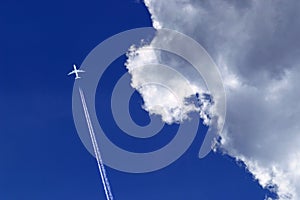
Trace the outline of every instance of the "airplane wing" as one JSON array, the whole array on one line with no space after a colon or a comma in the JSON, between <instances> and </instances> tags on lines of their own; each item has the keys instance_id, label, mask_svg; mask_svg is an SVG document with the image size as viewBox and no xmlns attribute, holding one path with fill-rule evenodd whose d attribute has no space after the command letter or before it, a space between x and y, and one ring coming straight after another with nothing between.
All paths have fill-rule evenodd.
<instances>
[{"instance_id":1,"label":"airplane wing","mask_svg":"<svg viewBox=\"0 0 300 200\"><path fill-rule=\"evenodd\" d=\"M83 70L77 70L77 72L86 72Z\"/></svg>"},{"instance_id":2,"label":"airplane wing","mask_svg":"<svg viewBox=\"0 0 300 200\"><path fill-rule=\"evenodd\" d=\"M75 72L76 71L71 71L73 72L68 73L68 75L74 74Z\"/></svg>"}]
</instances>

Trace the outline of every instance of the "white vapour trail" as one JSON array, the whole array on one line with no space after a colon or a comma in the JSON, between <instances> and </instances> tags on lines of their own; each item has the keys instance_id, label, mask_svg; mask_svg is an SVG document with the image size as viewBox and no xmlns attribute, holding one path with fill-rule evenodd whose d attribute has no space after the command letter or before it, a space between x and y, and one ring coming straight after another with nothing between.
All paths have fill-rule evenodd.
<instances>
[{"instance_id":1,"label":"white vapour trail","mask_svg":"<svg viewBox=\"0 0 300 200\"><path fill-rule=\"evenodd\" d=\"M91 139L93 146L94 151L98 165L98 166L102 181L106 196L107 200L113 200L113 196L111 191L108 179L106 173L102 158L98 146L93 128L90 118L90 117L83 92L80 87L79 89L80 95L84 111L86 120L88 127Z\"/></svg>"}]
</instances>

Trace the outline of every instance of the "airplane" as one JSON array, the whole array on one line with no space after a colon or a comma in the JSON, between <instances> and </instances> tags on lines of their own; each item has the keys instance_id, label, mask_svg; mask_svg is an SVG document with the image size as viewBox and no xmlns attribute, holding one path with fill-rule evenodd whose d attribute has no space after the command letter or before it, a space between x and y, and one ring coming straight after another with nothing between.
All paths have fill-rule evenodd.
<instances>
[{"instance_id":1,"label":"airplane","mask_svg":"<svg viewBox=\"0 0 300 200\"><path fill-rule=\"evenodd\" d=\"M78 73L81 72L86 72L83 70L78 70L75 64L73 65L74 69L74 70L69 73L68 74L68 75L75 74L75 79L77 79L81 78L81 76L80 78Z\"/></svg>"}]
</instances>

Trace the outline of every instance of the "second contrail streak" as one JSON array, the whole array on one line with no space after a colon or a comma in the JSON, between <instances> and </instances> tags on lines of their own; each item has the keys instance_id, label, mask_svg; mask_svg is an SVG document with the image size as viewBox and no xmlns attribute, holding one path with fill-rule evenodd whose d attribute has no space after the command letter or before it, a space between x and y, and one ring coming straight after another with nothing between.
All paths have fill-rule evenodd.
<instances>
[{"instance_id":1,"label":"second contrail streak","mask_svg":"<svg viewBox=\"0 0 300 200\"><path fill-rule=\"evenodd\" d=\"M107 200L113 200L113 196L111 191L108 179L106 175L106 173L103 162L98 145L96 139L92 124L90 118L90 117L83 92L80 87L79 89L80 95L84 111L85 116L89 131L91 139L93 146L94 151L98 165L99 170L101 177L105 193Z\"/></svg>"}]
</instances>

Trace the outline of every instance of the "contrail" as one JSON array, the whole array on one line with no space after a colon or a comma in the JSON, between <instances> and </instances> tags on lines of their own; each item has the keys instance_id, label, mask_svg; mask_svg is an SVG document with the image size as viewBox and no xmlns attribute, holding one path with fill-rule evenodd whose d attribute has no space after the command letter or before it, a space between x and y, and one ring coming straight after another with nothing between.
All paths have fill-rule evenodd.
<instances>
[{"instance_id":1,"label":"contrail","mask_svg":"<svg viewBox=\"0 0 300 200\"><path fill-rule=\"evenodd\" d=\"M88 127L89 131L93 146L94 151L98 165L99 170L101 177L103 185L107 200L113 200L113 196L111 191L108 179L106 173L102 158L98 146L93 128L90 118L90 117L83 92L80 87L79 89L80 95L84 111L86 120Z\"/></svg>"}]
</instances>

